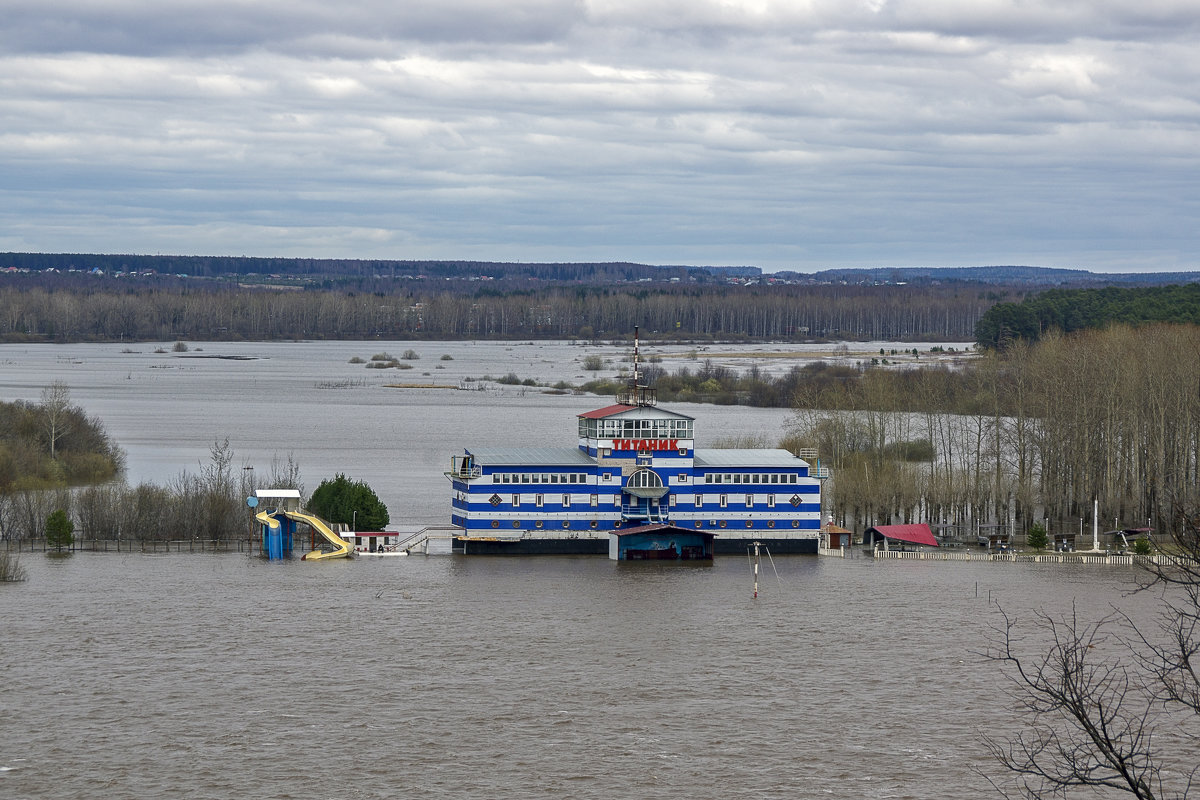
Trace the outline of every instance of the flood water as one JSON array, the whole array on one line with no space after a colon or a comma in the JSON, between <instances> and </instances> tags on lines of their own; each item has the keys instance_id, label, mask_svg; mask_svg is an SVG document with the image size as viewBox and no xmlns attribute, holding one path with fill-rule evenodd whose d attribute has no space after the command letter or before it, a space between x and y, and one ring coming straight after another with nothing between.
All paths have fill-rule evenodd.
<instances>
[{"instance_id":1,"label":"flood water","mask_svg":"<svg viewBox=\"0 0 1200 800\"><path fill-rule=\"evenodd\" d=\"M43 389L58 379L69 386L72 402L102 421L111 437L128 452L128 482L164 484L184 471L198 473L214 442L228 439L237 459L236 469L253 466L259 485L266 486L272 459L295 455L307 493L338 472L370 485L389 508L394 528L449 523L451 491L443 473L464 447L577 446L576 415L612 403L612 397L546 393L545 387L505 386L470 379L511 375L552 384L616 376L618 367L628 367L628 347L578 345L566 343L406 342L190 343L188 353L176 353L169 342L153 344L0 345L0 399L37 401ZM670 409L696 417L697 447L707 447L723 438L753 436L774 447L786 432L789 410L677 403ZM705 359L740 371L753 364L776 374L803 360L812 345L762 345L701 348L643 347L643 357L660 356L665 369L698 368ZM374 369L350 362L386 352L399 359L410 348L420 358L400 361L412 369ZM607 364L602 371L584 371L583 360L588 355L600 355ZM868 343L857 347L868 354L897 343ZM791 352L800 358L757 358L752 354ZM389 388L396 385L436 385L443 388Z\"/></svg>"},{"instance_id":2,"label":"flood water","mask_svg":"<svg viewBox=\"0 0 1200 800\"><path fill-rule=\"evenodd\" d=\"M269 563L243 555L77 553L65 558L24 553L27 582L0 585L0 798L359 798L565 797L580 798L952 798L994 796L984 776L997 772L979 738L1021 725L997 668L981 659L997 601L1024 614L1036 607L1100 617L1111 603L1148 603L1122 594L1133 574L1130 568L787 557L766 563L758 600L746 558L725 556L708 565L611 562L601 557L492 558L449 556ZM443 383L490 374L579 382L581 358L594 350L563 344L412 344L421 356L411 371L369 370L348 361L384 349L377 343L202 344L203 354L246 355L254 360L182 358L147 345L1 346L0 397L36 400L42 387L59 379L129 453L129 480L162 482L184 470L197 471L214 439L228 437L242 465L265 474L273 454L295 454L308 490L339 471L370 483L402 525L447 522L450 487L440 472L463 446L573 446L576 416L609 400L510 387L502 391L385 388L385 383ZM779 439L789 414L782 410L670 405L695 417L699 446L733 434Z\"/></svg>"},{"instance_id":3,"label":"flood water","mask_svg":"<svg viewBox=\"0 0 1200 800\"><path fill-rule=\"evenodd\" d=\"M0 715L0 795L9 798L218 798L559 797L586 798L953 798L994 796L980 773L995 773L979 734L1010 731L1019 723L996 668L980 659L990 621L988 594L1011 607L1103 608L1130 576L1128 568L785 557L768 562L757 601L747 559L725 556L707 566L612 562L600 557L416 557L328 562L269 562L243 555L77 553L63 559L25 553L28 582L0 586L4 714Z\"/></svg>"}]
</instances>

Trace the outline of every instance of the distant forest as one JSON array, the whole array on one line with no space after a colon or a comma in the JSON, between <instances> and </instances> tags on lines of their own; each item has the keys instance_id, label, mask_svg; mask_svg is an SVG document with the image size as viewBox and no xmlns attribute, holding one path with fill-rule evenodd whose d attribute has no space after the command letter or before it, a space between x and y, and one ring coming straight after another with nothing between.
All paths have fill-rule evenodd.
<instances>
[{"instance_id":1,"label":"distant forest","mask_svg":"<svg viewBox=\"0 0 1200 800\"><path fill-rule=\"evenodd\" d=\"M214 284L177 285L157 288L116 281L93 282L80 275L49 287L14 276L0 279L0 341L192 341L311 339L625 338L638 326L646 336L695 341L743 339L804 340L808 339L970 341L977 321L998 296L978 287L921 287L769 286L634 284L603 287L553 287L507 291L479 288L470 293L451 292L434 285L368 293L314 289L299 291L236 288Z\"/></svg>"},{"instance_id":2,"label":"distant forest","mask_svg":"<svg viewBox=\"0 0 1200 800\"><path fill-rule=\"evenodd\" d=\"M975 339L982 347L1003 349L1017 340L1035 342L1049 332L1069 333L1081 330L1102 328L1115 324L1137 325L1154 322L1200 324L1200 284L1190 283L1183 285L1131 288L1108 288L1079 290L1049 290L1017 302L999 303L987 311L976 326Z\"/></svg>"},{"instance_id":3,"label":"distant forest","mask_svg":"<svg viewBox=\"0 0 1200 800\"><path fill-rule=\"evenodd\" d=\"M1154 321L1200 321L1200 284L1167 287L1063 289L1109 279L1114 283L1151 282L1155 276L1101 276L1083 271L1011 267L826 271L809 275L784 272L765 275L756 267L654 266L628 263L526 264L462 261L391 261L181 256L92 255L0 253L0 341L119 341L327 339L624 338L638 325L647 337L687 341L730 340L787 340L975 341L994 348L1014 339L1035 340L1047 330ZM1196 276L1160 276L1189 281Z\"/></svg>"},{"instance_id":4,"label":"distant forest","mask_svg":"<svg viewBox=\"0 0 1200 800\"><path fill-rule=\"evenodd\" d=\"M719 282L734 278L792 283L858 285L984 285L1036 290L1050 287L1083 288L1184 283L1200 279L1198 273L1094 273L1087 270L1022 266L835 268L806 273L787 270L766 274L756 266L649 265L630 262L566 262L550 263L425 260L277 258L230 256L32 253L0 252L0 269L65 272L98 270L108 274L154 273L161 280L173 277L269 282L276 278L302 285L373 290L392 281L497 281L509 286L542 282L606 285L621 282Z\"/></svg>"}]
</instances>

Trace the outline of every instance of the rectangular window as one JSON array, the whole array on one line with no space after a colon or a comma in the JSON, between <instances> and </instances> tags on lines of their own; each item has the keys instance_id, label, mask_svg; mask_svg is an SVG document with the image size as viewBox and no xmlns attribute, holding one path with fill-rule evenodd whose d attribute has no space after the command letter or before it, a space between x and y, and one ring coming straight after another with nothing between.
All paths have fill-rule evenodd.
<instances>
[{"instance_id":1,"label":"rectangular window","mask_svg":"<svg viewBox=\"0 0 1200 800\"><path fill-rule=\"evenodd\" d=\"M695 507L702 507L704 502L704 495L698 493L695 497Z\"/></svg>"},{"instance_id":2,"label":"rectangular window","mask_svg":"<svg viewBox=\"0 0 1200 800\"><path fill-rule=\"evenodd\" d=\"M775 508L775 495L770 493L767 497L767 504L769 508Z\"/></svg>"},{"instance_id":3,"label":"rectangular window","mask_svg":"<svg viewBox=\"0 0 1200 800\"><path fill-rule=\"evenodd\" d=\"M669 497L669 507L676 507L676 497L673 493Z\"/></svg>"},{"instance_id":4,"label":"rectangular window","mask_svg":"<svg viewBox=\"0 0 1200 800\"><path fill-rule=\"evenodd\" d=\"M515 494L511 496L511 503L514 507L520 505L520 495Z\"/></svg>"},{"instance_id":5,"label":"rectangular window","mask_svg":"<svg viewBox=\"0 0 1200 800\"><path fill-rule=\"evenodd\" d=\"M680 456L686 456L687 454L687 449L685 448L679 448L678 452Z\"/></svg>"},{"instance_id":6,"label":"rectangular window","mask_svg":"<svg viewBox=\"0 0 1200 800\"><path fill-rule=\"evenodd\" d=\"M562 494L562 503L564 507L569 507L571 503L570 494Z\"/></svg>"},{"instance_id":7,"label":"rectangular window","mask_svg":"<svg viewBox=\"0 0 1200 800\"><path fill-rule=\"evenodd\" d=\"M594 507L598 506L598 494L590 494L590 506Z\"/></svg>"},{"instance_id":8,"label":"rectangular window","mask_svg":"<svg viewBox=\"0 0 1200 800\"><path fill-rule=\"evenodd\" d=\"M603 473L603 480L606 481L610 481L611 479L611 474L612 473L607 472Z\"/></svg>"},{"instance_id":9,"label":"rectangular window","mask_svg":"<svg viewBox=\"0 0 1200 800\"><path fill-rule=\"evenodd\" d=\"M748 507L752 507L754 503L752 494L747 494L745 497L745 505Z\"/></svg>"},{"instance_id":10,"label":"rectangular window","mask_svg":"<svg viewBox=\"0 0 1200 800\"><path fill-rule=\"evenodd\" d=\"M728 500L726 494L720 494L720 500L719 504L721 508L726 508Z\"/></svg>"},{"instance_id":11,"label":"rectangular window","mask_svg":"<svg viewBox=\"0 0 1200 800\"><path fill-rule=\"evenodd\" d=\"M678 477L678 483L684 483L688 482L688 474L680 474Z\"/></svg>"},{"instance_id":12,"label":"rectangular window","mask_svg":"<svg viewBox=\"0 0 1200 800\"><path fill-rule=\"evenodd\" d=\"M528 473L521 473L521 483L530 483L530 477Z\"/></svg>"},{"instance_id":13,"label":"rectangular window","mask_svg":"<svg viewBox=\"0 0 1200 800\"><path fill-rule=\"evenodd\" d=\"M791 474L789 477L789 483L797 483L797 478L799 477L795 474Z\"/></svg>"},{"instance_id":14,"label":"rectangular window","mask_svg":"<svg viewBox=\"0 0 1200 800\"><path fill-rule=\"evenodd\" d=\"M539 508L543 507L544 503L544 495L539 493L535 495L535 505Z\"/></svg>"}]
</instances>

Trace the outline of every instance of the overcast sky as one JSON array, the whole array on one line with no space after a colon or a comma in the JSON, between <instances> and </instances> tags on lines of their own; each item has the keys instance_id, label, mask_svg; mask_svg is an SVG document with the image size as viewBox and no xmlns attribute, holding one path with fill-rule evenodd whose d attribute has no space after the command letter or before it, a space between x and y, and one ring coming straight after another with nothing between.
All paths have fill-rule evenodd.
<instances>
[{"instance_id":1,"label":"overcast sky","mask_svg":"<svg viewBox=\"0 0 1200 800\"><path fill-rule=\"evenodd\" d=\"M1200 269L1200 3L1195 0L670 0L338 0L162 0L0 0L0 250L521 261L633 261L662 264L745 264L805 271L837 266L951 266L1021 264L1117 271Z\"/></svg>"}]
</instances>

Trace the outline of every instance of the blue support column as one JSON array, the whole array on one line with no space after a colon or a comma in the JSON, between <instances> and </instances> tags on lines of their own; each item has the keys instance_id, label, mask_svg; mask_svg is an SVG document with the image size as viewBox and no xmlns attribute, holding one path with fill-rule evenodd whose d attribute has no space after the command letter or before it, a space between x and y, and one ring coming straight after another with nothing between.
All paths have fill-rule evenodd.
<instances>
[{"instance_id":1,"label":"blue support column","mask_svg":"<svg viewBox=\"0 0 1200 800\"><path fill-rule=\"evenodd\" d=\"M294 534L297 526L296 522L288 518L280 519L281 525L281 529L283 533L283 547L289 557L292 555L293 549Z\"/></svg>"},{"instance_id":2,"label":"blue support column","mask_svg":"<svg viewBox=\"0 0 1200 800\"><path fill-rule=\"evenodd\" d=\"M292 556L294 535L297 523L285 517L273 517L279 523L278 527L273 528L265 524L261 525L262 545L262 551L270 561Z\"/></svg>"}]
</instances>

